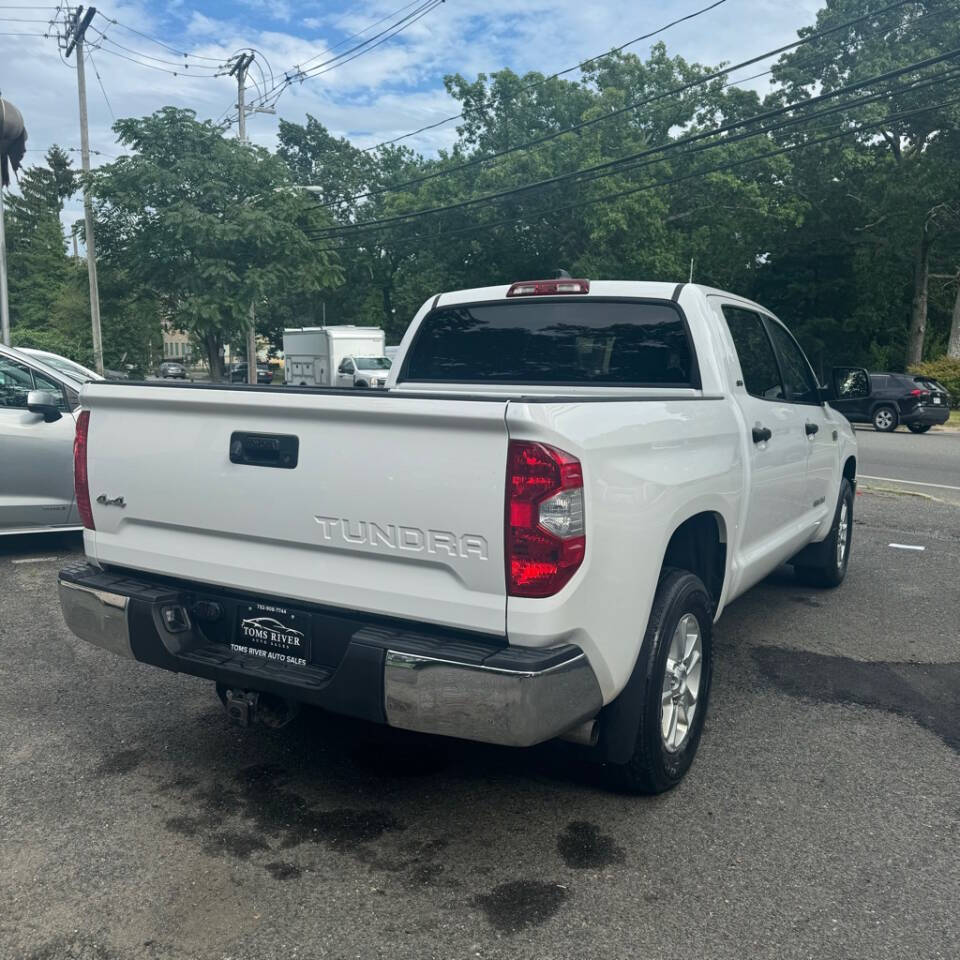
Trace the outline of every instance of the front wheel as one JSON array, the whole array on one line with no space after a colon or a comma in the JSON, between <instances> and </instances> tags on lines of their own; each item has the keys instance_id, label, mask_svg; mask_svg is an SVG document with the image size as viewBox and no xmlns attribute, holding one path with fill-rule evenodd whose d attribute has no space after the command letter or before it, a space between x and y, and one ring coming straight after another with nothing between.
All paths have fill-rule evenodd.
<instances>
[{"instance_id":1,"label":"front wheel","mask_svg":"<svg viewBox=\"0 0 960 960\"><path fill-rule=\"evenodd\" d=\"M876 431L883 432L891 432L897 429L898 423L898 416L897 412L893 407L885 405L877 408L872 415L872 421Z\"/></svg>"},{"instance_id":2,"label":"front wheel","mask_svg":"<svg viewBox=\"0 0 960 960\"><path fill-rule=\"evenodd\" d=\"M924 424L912 423L908 425L908 429L915 434L922 434L930 430L931 426L930 424Z\"/></svg>"},{"instance_id":3,"label":"front wheel","mask_svg":"<svg viewBox=\"0 0 960 960\"><path fill-rule=\"evenodd\" d=\"M658 586L636 669L642 669L645 677L639 692L643 699L634 752L625 764L607 764L605 770L610 786L636 793L655 794L670 790L678 784L691 766L699 744L707 708L712 672L712 604L706 588L698 577L686 571L671 569L664 573Z\"/></svg>"},{"instance_id":4,"label":"front wheel","mask_svg":"<svg viewBox=\"0 0 960 960\"><path fill-rule=\"evenodd\" d=\"M839 586L846 575L852 543L854 495L850 481L843 477L841 484L835 515L829 534L822 543L813 545L814 550L811 555L817 561L813 563L798 562L794 564L795 573L802 583L814 586L830 588Z\"/></svg>"}]
</instances>

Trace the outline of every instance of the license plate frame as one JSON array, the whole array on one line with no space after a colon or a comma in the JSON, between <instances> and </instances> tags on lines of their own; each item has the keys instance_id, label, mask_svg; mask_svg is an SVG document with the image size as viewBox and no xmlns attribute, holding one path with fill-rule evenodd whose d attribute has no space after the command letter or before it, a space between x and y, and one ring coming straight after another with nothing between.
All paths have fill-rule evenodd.
<instances>
[{"instance_id":1,"label":"license plate frame","mask_svg":"<svg viewBox=\"0 0 960 960\"><path fill-rule=\"evenodd\" d=\"M312 648L312 619L309 612L295 608L254 601L237 604L236 618L230 646L233 652L242 656L259 659L266 663L277 663L297 667L304 667L310 665Z\"/></svg>"},{"instance_id":2,"label":"license plate frame","mask_svg":"<svg viewBox=\"0 0 960 960\"><path fill-rule=\"evenodd\" d=\"M935 395L932 399L933 404L938 405L942 404L941 403L941 399L939 395Z\"/></svg>"}]
</instances>

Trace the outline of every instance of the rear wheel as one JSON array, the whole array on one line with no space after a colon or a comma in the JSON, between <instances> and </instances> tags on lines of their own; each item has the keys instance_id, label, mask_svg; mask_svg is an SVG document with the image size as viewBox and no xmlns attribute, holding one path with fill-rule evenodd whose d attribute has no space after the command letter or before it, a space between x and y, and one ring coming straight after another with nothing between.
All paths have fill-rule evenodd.
<instances>
[{"instance_id":1,"label":"rear wheel","mask_svg":"<svg viewBox=\"0 0 960 960\"><path fill-rule=\"evenodd\" d=\"M643 699L634 752L625 764L607 764L605 770L610 786L638 793L654 794L666 791L677 785L691 766L698 747L706 713L712 674L712 606L707 590L699 578L688 572L670 568L662 577L656 593L637 667L645 672L641 692Z\"/></svg>"},{"instance_id":2,"label":"rear wheel","mask_svg":"<svg viewBox=\"0 0 960 960\"><path fill-rule=\"evenodd\" d=\"M830 588L839 586L846 574L852 544L854 496L852 486L845 477L841 482L840 492L833 522L829 534L812 555L816 557L817 563L794 563L795 573L800 580L808 585Z\"/></svg>"},{"instance_id":3,"label":"rear wheel","mask_svg":"<svg viewBox=\"0 0 960 960\"><path fill-rule=\"evenodd\" d=\"M885 405L877 408L873 413L872 420L875 429L880 432L891 432L897 429L899 419L897 411L891 406Z\"/></svg>"},{"instance_id":4,"label":"rear wheel","mask_svg":"<svg viewBox=\"0 0 960 960\"><path fill-rule=\"evenodd\" d=\"M908 425L908 429L915 434L921 434L926 432L931 429L931 424L922 424L912 423Z\"/></svg>"}]
</instances>

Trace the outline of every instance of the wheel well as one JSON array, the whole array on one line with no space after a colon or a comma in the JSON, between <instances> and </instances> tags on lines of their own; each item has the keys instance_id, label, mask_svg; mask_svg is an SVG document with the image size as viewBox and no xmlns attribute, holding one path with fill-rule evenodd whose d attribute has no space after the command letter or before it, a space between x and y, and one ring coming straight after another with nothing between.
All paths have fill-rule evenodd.
<instances>
[{"instance_id":1,"label":"wheel well","mask_svg":"<svg viewBox=\"0 0 960 960\"><path fill-rule=\"evenodd\" d=\"M690 517L675 530L668 544L664 558L664 565L687 570L697 575L703 582L715 606L719 603L724 583L726 555L726 529L722 516L715 512L705 512Z\"/></svg>"},{"instance_id":2,"label":"wheel well","mask_svg":"<svg viewBox=\"0 0 960 960\"><path fill-rule=\"evenodd\" d=\"M846 461L843 468L843 477L850 481L851 485L855 486L856 480L856 461L855 457L851 456Z\"/></svg>"}]
</instances>

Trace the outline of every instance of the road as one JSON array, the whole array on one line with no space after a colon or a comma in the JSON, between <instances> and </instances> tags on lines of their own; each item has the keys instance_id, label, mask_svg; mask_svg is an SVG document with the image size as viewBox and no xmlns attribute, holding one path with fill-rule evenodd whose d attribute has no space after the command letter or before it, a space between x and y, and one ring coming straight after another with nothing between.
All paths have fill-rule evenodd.
<instances>
[{"instance_id":1,"label":"road","mask_svg":"<svg viewBox=\"0 0 960 960\"><path fill-rule=\"evenodd\" d=\"M688 779L670 795L649 799L607 793L564 743L523 751L392 734L313 713L283 731L230 727L208 683L117 659L74 638L61 622L54 589L57 565L80 549L78 538L0 540L0 682L0 959L7 960L197 960L501 958L778 958L954 958L960 955L960 697L960 579L960 507L915 497L865 493L857 498L854 549L848 580L837 592L801 588L786 567L731 606L718 624L715 685L701 751ZM908 536L923 552L888 547ZM903 438L927 449L930 438Z\"/></svg>"},{"instance_id":2,"label":"road","mask_svg":"<svg viewBox=\"0 0 960 960\"><path fill-rule=\"evenodd\" d=\"M917 436L902 428L893 433L884 434L867 427L856 429L860 453L858 471L867 486L901 489L960 503L960 431L931 432Z\"/></svg>"}]
</instances>

